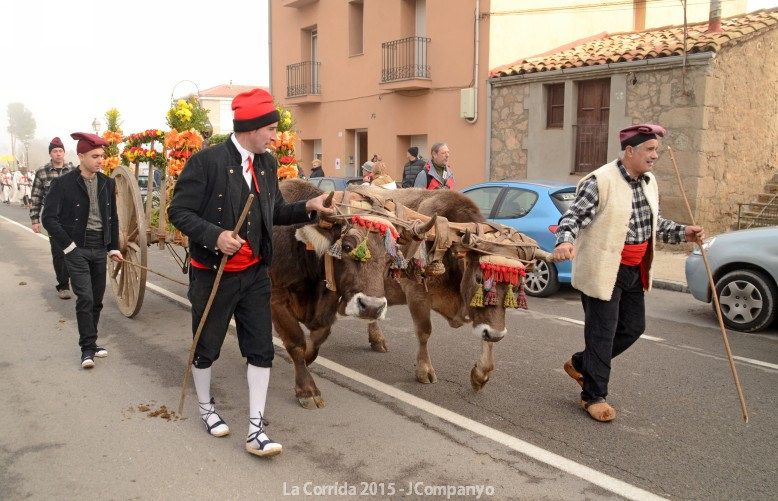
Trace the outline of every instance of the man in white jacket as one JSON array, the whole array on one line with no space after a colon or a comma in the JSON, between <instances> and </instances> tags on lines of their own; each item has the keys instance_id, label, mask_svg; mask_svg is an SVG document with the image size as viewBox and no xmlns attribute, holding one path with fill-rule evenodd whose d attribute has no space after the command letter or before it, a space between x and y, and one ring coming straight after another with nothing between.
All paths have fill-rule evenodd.
<instances>
[{"instance_id":1,"label":"man in white jacket","mask_svg":"<svg viewBox=\"0 0 778 501\"><path fill-rule=\"evenodd\" d=\"M660 125L642 124L628 127L620 131L621 154L619 158L591 172L578 183L575 201L560 219L556 235L557 244L554 253L555 260L573 259L573 286L580 291L585 317L585 348L571 357L564 365L564 370L582 387L581 406L593 419L602 422L612 421L616 415L615 409L606 402L612 359L622 353L634 343L645 330L644 293L651 289L651 268L656 237L667 243L693 242L702 243L704 233L702 227L679 224L659 216L657 180L651 172L658 157L659 140L667 132Z\"/></svg>"}]
</instances>

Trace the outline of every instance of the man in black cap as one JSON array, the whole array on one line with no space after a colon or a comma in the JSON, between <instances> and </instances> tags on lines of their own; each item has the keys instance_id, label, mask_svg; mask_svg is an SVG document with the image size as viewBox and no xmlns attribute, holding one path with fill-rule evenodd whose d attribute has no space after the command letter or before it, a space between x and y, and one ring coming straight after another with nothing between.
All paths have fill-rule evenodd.
<instances>
[{"instance_id":1,"label":"man in black cap","mask_svg":"<svg viewBox=\"0 0 778 501\"><path fill-rule=\"evenodd\" d=\"M106 264L107 256L117 263L124 260L118 248L119 236L115 189L115 181L101 172L105 156L104 147L109 144L97 135L86 133L72 133L71 138L78 140L77 151L80 163L79 168L53 180L46 198L42 221L51 238L63 250L73 289L77 297L76 313L81 351L81 367L87 369L94 367L94 357L107 357L108 353L106 349L97 345L97 329L106 283Z\"/></svg>"},{"instance_id":2,"label":"man in black cap","mask_svg":"<svg viewBox=\"0 0 778 501\"><path fill-rule=\"evenodd\" d=\"M64 161L65 152L63 144L59 137L54 137L49 144L48 148L51 161L36 171L31 192L30 203L30 209L31 227L35 233L40 233L42 229L40 221L40 216L44 201L53 180L74 169L73 165ZM70 281L62 249L58 247L54 238L49 239L55 273L57 281L56 289L60 299L70 299Z\"/></svg>"},{"instance_id":3,"label":"man in black cap","mask_svg":"<svg viewBox=\"0 0 778 501\"><path fill-rule=\"evenodd\" d=\"M196 347L192 374L202 420L208 433L217 437L227 436L231 430L216 411L210 389L212 364L218 359L230 320L234 316L241 355L246 358L249 395L249 426L245 449L250 454L267 457L281 453L283 446L267 437L265 406L273 357L269 267L273 253L272 230L274 224L294 224L310 221L314 211L332 212L322 206L327 194L305 201L286 204L278 187L276 157L266 149L276 137L279 115L271 95L262 89L254 89L237 95L232 102L234 133L226 141L195 153L187 162L177 182L168 212L170 222L189 238L191 261L188 297L192 305L192 332L196 332L215 281L219 264L223 255L231 256L226 263L219 287ZM250 193L256 196L237 237L231 235Z\"/></svg>"},{"instance_id":4,"label":"man in black cap","mask_svg":"<svg viewBox=\"0 0 778 501\"><path fill-rule=\"evenodd\" d=\"M563 368L582 388L580 405L594 420L607 423L616 417L615 409L606 402L612 359L625 351L641 336L645 329L644 293L651 290L651 267L656 239L675 244L687 241L701 243L704 238L704 228L679 224L659 216L659 198L656 178L651 172L658 157L659 139L665 135L665 128L651 124L629 126L620 131L621 154L619 158L587 174L578 184L575 200L566 213L561 216L556 234L555 260L573 259L573 286L580 291L585 317L585 348L565 362Z\"/></svg>"},{"instance_id":5,"label":"man in black cap","mask_svg":"<svg viewBox=\"0 0 778 501\"><path fill-rule=\"evenodd\" d=\"M419 173L424 169L425 161L419 156L418 147L412 146L407 151L407 158L408 160L403 169L403 173L402 188L412 188Z\"/></svg>"}]
</instances>

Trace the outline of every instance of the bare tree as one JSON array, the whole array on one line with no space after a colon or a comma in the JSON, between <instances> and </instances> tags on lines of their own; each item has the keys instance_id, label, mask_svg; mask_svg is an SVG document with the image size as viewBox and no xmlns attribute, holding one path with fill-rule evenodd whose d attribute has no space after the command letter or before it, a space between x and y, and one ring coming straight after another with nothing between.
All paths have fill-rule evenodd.
<instances>
[{"instance_id":1,"label":"bare tree","mask_svg":"<svg viewBox=\"0 0 778 501\"><path fill-rule=\"evenodd\" d=\"M24 163L29 164L28 154L30 141L33 141L36 128L36 122L31 112L21 103L10 103L7 108L8 120L8 127L7 129L11 136L12 149L12 153L16 159L15 146L16 139L20 141L25 145L26 154Z\"/></svg>"}]
</instances>

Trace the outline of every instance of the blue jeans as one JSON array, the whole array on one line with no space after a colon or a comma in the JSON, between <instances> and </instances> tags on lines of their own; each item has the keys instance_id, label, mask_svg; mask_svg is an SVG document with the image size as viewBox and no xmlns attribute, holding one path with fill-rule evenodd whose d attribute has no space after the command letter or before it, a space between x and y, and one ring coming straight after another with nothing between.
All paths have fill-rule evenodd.
<instances>
[{"instance_id":1,"label":"blue jeans","mask_svg":"<svg viewBox=\"0 0 778 501\"><path fill-rule=\"evenodd\" d=\"M77 247L64 256L70 278L72 288L77 298L76 303L76 315L79 333L79 342L82 352L95 351L97 347L97 328L100 315L103 305L103 298L106 285L106 267L107 255L105 247L97 248L85 248Z\"/></svg>"}]
</instances>

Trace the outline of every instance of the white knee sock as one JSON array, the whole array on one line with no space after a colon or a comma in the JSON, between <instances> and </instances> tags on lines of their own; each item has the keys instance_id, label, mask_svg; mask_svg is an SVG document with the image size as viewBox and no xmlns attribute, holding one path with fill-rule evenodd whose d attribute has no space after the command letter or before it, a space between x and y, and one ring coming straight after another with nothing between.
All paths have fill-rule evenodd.
<instances>
[{"instance_id":1,"label":"white knee sock","mask_svg":"<svg viewBox=\"0 0 778 501\"><path fill-rule=\"evenodd\" d=\"M249 391L249 418L256 418L261 415L264 416L265 407L270 375L270 368L259 367L247 364L247 376Z\"/></svg>"},{"instance_id":2,"label":"white knee sock","mask_svg":"<svg viewBox=\"0 0 778 501\"><path fill-rule=\"evenodd\" d=\"M220 420L216 413L213 413L215 407L210 403L211 399L210 387L211 375L211 367L200 369L193 366L192 371L193 378L199 404L198 406L201 417L205 418L209 427ZM218 433L228 428L224 423L218 427L213 429L211 433Z\"/></svg>"}]
</instances>

